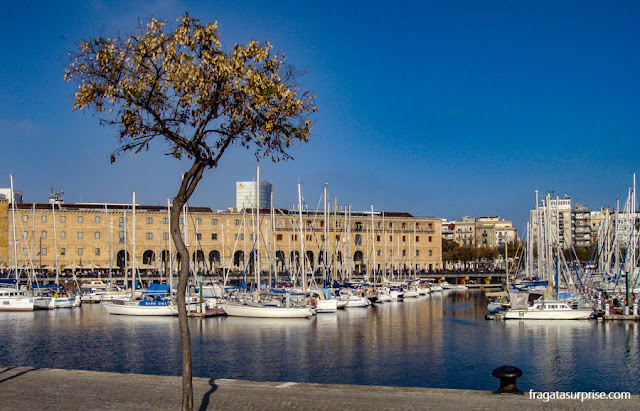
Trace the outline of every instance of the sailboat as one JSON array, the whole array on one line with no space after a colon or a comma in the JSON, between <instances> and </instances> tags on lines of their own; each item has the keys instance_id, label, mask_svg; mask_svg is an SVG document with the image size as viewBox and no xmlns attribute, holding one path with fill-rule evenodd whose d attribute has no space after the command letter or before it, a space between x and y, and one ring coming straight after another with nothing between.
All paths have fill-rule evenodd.
<instances>
[{"instance_id":1,"label":"sailboat","mask_svg":"<svg viewBox=\"0 0 640 411\"><path fill-rule=\"evenodd\" d=\"M140 316L178 316L177 306L174 301L167 297L170 291L169 286L164 284L151 283L146 291L142 295L142 300L132 300L116 299L110 302L103 302L102 304L109 314Z\"/></svg>"},{"instance_id":2,"label":"sailboat","mask_svg":"<svg viewBox=\"0 0 640 411\"><path fill-rule=\"evenodd\" d=\"M33 311L34 307L34 298L26 294L24 290L20 289L17 262L17 245L16 236L15 213L15 199L13 185L13 179L10 174L11 192L11 197L13 229L13 245L14 267L15 279L4 279L0 280L0 311Z\"/></svg>"}]
</instances>

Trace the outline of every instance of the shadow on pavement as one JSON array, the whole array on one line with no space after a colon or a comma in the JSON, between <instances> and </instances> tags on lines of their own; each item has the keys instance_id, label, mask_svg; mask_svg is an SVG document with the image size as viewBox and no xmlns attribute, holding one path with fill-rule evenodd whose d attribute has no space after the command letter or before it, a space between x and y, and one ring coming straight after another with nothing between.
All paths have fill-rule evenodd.
<instances>
[{"instance_id":1,"label":"shadow on pavement","mask_svg":"<svg viewBox=\"0 0 640 411\"><path fill-rule=\"evenodd\" d=\"M216 391L218 387L215 383L215 382L214 378L210 378L212 379L209 379L209 384L212 388L204 394L201 405L199 409L199 411L204 411L208 408L211 394L215 392Z\"/></svg>"}]
</instances>

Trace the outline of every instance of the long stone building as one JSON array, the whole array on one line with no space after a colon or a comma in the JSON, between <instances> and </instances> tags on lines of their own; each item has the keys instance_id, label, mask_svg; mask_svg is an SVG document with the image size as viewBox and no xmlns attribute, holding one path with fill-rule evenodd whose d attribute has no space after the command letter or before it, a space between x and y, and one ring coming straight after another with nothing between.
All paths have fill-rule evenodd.
<instances>
[{"instance_id":1,"label":"long stone building","mask_svg":"<svg viewBox=\"0 0 640 411\"><path fill-rule=\"evenodd\" d=\"M323 212L303 210L301 219L298 210L276 209L272 215L269 209L260 210L259 237L255 210L215 212L207 207L190 207L182 211L180 224L189 249L194 271L202 273L220 272L222 268L236 271L251 270L255 254L259 255L261 270L299 270L300 254L305 256L304 263L308 270L323 269L327 265L342 273L364 272L373 269L430 271L441 269L441 219L416 217L406 213L372 212L351 212L347 210L332 210L326 217ZM174 271L179 264L169 233L169 214L166 206L136 205L135 212L131 204L34 204L16 203L15 213L5 199L0 204L0 267L12 267L15 259L18 267L48 270L64 269L120 269L134 266L138 269L167 272L172 261ZM15 221L17 260L14 256L13 223Z\"/></svg>"}]
</instances>

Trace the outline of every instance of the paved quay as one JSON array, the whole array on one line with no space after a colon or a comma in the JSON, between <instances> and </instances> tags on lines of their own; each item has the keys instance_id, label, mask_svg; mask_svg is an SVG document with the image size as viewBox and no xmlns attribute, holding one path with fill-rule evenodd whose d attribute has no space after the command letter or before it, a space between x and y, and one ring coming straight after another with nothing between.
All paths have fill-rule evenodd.
<instances>
[{"instance_id":1,"label":"paved quay","mask_svg":"<svg viewBox=\"0 0 640 411\"><path fill-rule=\"evenodd\" d=\"M223 379L194 378L194 410L360 410L369 408L387 410L413 410L432 409L443 410L480 409L493 410L520 409L571 410L640 410L640 395L624 400L552 400L545 402L541 400L529 399L529 395L494 394L488 391L345 385L269 382L257 382ZM0 367L0 410L36 409L49 410L176 410L180 408L181 388L181 377L53 369L38 369L26 367ZM496 380L496 389L500 383Z\"/></svg>"}]
</instances>

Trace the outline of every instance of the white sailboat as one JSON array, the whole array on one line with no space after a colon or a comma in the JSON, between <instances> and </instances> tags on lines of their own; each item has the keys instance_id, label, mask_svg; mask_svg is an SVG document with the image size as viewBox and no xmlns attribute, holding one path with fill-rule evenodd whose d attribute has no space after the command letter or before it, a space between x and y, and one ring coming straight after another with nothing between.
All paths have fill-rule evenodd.
<instances>
[{"instance_id":1,"label":"white sailboat","mask_svg":"<svg viewBox=\"0 0 640 411\"><path fill-rule=\"evenodd\" d=\"M15 199L13 185L13 177L10 175L11 196L13 229L13 251L15 280L0 280L0 311L33 311L34 307L34 298L26 293L25 291L20 289L17 262L17 245L16 236L15 213Z\"/></svg>"}]
</instances>

